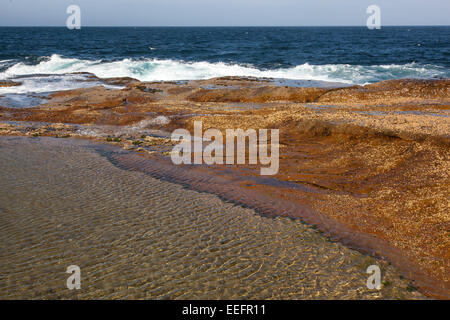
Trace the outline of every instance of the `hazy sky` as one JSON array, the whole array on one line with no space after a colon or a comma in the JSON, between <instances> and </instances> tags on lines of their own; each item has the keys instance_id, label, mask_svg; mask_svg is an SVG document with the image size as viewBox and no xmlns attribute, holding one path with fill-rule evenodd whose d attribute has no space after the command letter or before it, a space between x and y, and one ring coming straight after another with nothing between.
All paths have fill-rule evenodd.
<instances>
[{"instance_id":1,"label":"hazy sky","mask_svg":"<svg viewBox=\"0 0 450 320\"><path fill-rule=\"evenodd\" d=\"M326 26L365 25L367 19L366 8L372 4L380 5L382 16L382 25L450 25L450 0L0 0L0 26L64 26L67 18L66 9L68 5L77 4L82 8L82 26L224 26Z\"/></svg>"}]
</instances>

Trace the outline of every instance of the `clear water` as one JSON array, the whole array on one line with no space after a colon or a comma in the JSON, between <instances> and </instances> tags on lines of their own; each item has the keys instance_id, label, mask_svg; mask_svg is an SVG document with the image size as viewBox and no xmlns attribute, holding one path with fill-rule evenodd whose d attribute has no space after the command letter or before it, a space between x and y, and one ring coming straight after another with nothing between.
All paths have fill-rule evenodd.
<instances>
[{"instance_id":1,"label":"clear water","mask_svg":"<svg viewBox=\"0 0 450 320\"><path fill-rule=\"evenodd\" d=\"M0 262L0 299L169 299L369 299L424 298L420 293L407 291L408 281L400 278L398 271L387 263L364 255L335 242L330 242L317 231L297 220L262 217L253 210L222 201L217 195L189 190L180 185L156 179L142 172L121 168L107 157L128 152L82 140L44 138L0 137ZM373 264L381 266L384 284L380 291L366 289L367 267ZM66 289L67 267L75 264L81 268L81 290Z\"/></svg>"}]
</instances>

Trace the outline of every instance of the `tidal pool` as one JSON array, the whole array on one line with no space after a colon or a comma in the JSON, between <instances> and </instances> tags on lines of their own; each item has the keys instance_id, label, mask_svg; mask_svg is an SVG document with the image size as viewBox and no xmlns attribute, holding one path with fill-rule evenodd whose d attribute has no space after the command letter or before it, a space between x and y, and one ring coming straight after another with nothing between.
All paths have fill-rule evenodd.
<instances>
[{"instance_id":1,"label":"tidal pool","mask_svg":"<svg viewBox=\"0 0 450 320\"><path fill-rule=\"evenodd\" d=\"M213 194L200 193L170 182L159 180L137 171L122 169L106 156L111 147L83 140L46 138L0 137L0 299L280 299L379 299L424 298L419 292L411 292L408 281L402 278L398 271L387 263L362 254L335 242L331 242L310 226L289 218L270 218L259 215L254 211L222 200ZM366 286L368 265L378 264L382 269L383 285L381 290L369 290ZM72 264L81 268L81 290L71 290L66 288L67 268Z\"/></svg>"}]
</instances>

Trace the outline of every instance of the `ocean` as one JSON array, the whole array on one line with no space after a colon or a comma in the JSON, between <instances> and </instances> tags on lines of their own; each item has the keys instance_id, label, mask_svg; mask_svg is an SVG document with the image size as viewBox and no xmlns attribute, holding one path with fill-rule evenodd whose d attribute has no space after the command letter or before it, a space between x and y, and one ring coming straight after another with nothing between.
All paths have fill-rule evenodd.
<instances>
[{"instance_id":1,"label":"ocean","mask_svg":"<svg viewBox=\"0 0 450 320\"><path fill-rule=\"evenodd\" d=\"M10 102L24 94L45 93L97 84L95 81L88 84L82 81L83 75L68 75L77 72L89 72L101 77L132 77L142 81L183 80L204 79L223 76L249 76L285 79L326 81L361 85L389 79L410 78L450 78L450 26L437 27L384 27L380 30L370 30L364 27L119 27L115 28L99 27L87 27L77 30L55 27L0 27L0 80L19 80L23 85L0 89L0 95L7 96ZM29 104L31 97L25 103Z\"/></svg>"}]
</instances>

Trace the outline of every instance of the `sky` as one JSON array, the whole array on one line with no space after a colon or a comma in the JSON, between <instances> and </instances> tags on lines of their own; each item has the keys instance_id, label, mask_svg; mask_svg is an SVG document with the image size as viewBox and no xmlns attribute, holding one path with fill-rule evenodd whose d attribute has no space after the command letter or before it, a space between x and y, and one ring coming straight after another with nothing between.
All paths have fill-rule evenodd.
<instances>
[{"instance_id":1,"label":"sky","mask_svg":"<svg viewBox=\"0 0 450 320\"><path fill-rule=\"evenodd\" d=\"M81 25L86 26L364 26L369 15L365 13L368 6L374 4L381 8L381 25L450 25L450 0L0 0L0 26L64 26L69 15L65 12L69 5L75 4L81 8Z\"/></svg>"}]
</instances>

